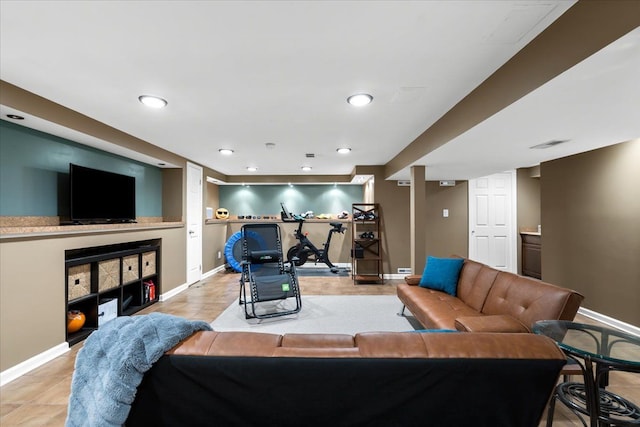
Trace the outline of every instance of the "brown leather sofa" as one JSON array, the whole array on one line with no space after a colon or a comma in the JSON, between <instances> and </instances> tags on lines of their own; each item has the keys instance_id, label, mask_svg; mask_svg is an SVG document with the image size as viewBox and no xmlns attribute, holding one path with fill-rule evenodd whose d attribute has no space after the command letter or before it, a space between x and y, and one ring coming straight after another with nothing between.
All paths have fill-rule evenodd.
<instances>
[{"instance_id":1,"label":"brown leather sofa","mask_svg":"<svg viewBox=\"0 0 640 427\"><path fill-rule=\"evenodd\" d=\"M270 334L246 332L220 332L206 331L196 333L162 356L145 375L138 390L126 423L127 427L152 425L157 426L324 426L416 426L537 427L566 359L561 350L549 338L532 334L454 333L361 333L356 335L304 334Z\"/></svg>"},{"instance_id":2,"label":"brown leather sofa","mask_svg":"<svg viewBox=\"0 0 640 427\"><path fill-rule=\"evenodd\" d=\"M472 332L530 332L531 325L539 320L573 320L584 297L575 291L557 286L534 279L498 270L465 258L458 280L456 296L418 286L421 276L413 275L405 277L406 283L398 285L397 292L398 298L411 313L426 329L448 329Z\"/></svg>"}]
</instances>

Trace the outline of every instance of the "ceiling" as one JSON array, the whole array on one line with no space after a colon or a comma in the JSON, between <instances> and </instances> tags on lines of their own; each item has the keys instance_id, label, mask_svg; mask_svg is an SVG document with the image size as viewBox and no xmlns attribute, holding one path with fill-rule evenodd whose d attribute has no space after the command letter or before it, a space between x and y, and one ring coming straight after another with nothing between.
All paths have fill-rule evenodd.
<instances>
[{"instance_id":1,"label":"ceiling","mask_svg":"<svg viewBox=\"0 0 640 427\"><path fill-rule=\"evenodd\" d=\"M564 0L526 1L143 1L116 2L58 1L30 2L0 1L0 79L132 136L228 176L303 176L350 175L357 166L387 165L387 179L410 180L410 166L425 165L427 180L468 179L570 155L640 137L640 32L637 28L603 49L545 81L507 105L495 109L432 148L412 149L430 135L428 131L554 22L576 3ZM13 112L26 117L17 123L153 164L171 162L110 143L24 109L1 103L0 112L4 121ZM169 102L165 109L151 110L137 101L141 94L160 95ZM357 109L345 101L350 94L366 92L374 97L372 104ZM570 140L565 144L538 151L528 147L554 140ZM235 150L228 158L217 151L223 147ZM353 149L347 156L336 153L339 146ZM311 172L301 172L301 166L312 166ZM247 166L257 167L257 173L247 172Z\"/></svg>"}]
</instances>

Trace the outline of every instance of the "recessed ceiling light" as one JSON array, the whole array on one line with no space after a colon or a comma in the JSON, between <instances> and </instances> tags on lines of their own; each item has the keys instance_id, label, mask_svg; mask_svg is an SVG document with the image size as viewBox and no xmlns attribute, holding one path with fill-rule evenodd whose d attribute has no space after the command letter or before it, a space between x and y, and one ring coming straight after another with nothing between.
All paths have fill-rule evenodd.
<instances>
[{"instance_id":1,"label":"recessed ceiling light","mask_svg":"<svg viewBox=\"0 0 640 427\"><path fill-rule=\"evenodd\" d=\"M158 109L164 107L168 104L166 100L162 98L156 96L150 95L142 95L138 97L138 98L140 102L149 107Z\"/></svg>"},{"instance_id":2,"label":"recessed ceiling light","mask_svg":"<svg viewBox=\"0 0 640 427\"><path fill-rule=\"evenodd\" d=\"M7 117L14 120L24 120L24 117L22 116L17 115L13 114L7 114L6 117Z\"/></svg>"},{"instance_id":3,"label":"recessed ceiling light","mask_svg":"<svg viewBox=\"0 0 640 427\"><path fill-rule=\"evenodd\" d=\"M351 150L351 148L347 148L345 147L343 148L338 148L336 151L341 154L346 154L350 152Z\"/></svg>"},{"instance_id":4,"label":"recessed ceiling light","mask_svg":"<svg viewBox=\"0 0 640 427\"><path fill-rule=\"evenodd\" d=\"M310 166L303 166L300 168L304 171L311 171L312 169L312 167Z\"/></svg>"},{"instance_id":5,"label":"recessed ceiling light","mask_svg":"<svg viewBox=\"0 0 640 427\"><path fill-rule=\"evenodd\" d=\"M219 153L225 155L230 155L234 153L234 150L230 149L226 149L222 148L224 149L219 149Z\"/></svg>"},{"instance_id":6,"label":"recessed ceiling light","mask_svg":"<svg viewBox=\"0 0 640 427\"><path fill-rule=\"evenodd\" d=\"M363 106L368 104L372 102L373 98L370 94L361 93L359 94L354 94L347 98L347 102L352 105L355 106Z\"/></svg>"},{"instance_id":7,"label":"recessed ceiling light","mask_svg":"<svg viewBox=\"0 0 640 427\"><path fill-rule=\"evenodd\" d=\"M247 170L247 171L251 172L255 172L257 171L257 167L254 167L250 166L246 168Z\"/></svg>"}]
</instances>

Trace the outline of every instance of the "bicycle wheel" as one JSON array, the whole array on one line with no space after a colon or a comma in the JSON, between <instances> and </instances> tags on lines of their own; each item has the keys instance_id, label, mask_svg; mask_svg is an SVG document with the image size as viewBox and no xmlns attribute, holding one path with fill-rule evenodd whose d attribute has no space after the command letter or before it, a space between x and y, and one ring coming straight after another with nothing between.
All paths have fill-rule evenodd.
<instances>
[{"instance_id":1,"label":"bicycle wheel","mask_svg":"<svg viewBox=\"0 0 640 427\"><path fill-rule=\"evenodd\" d=\"M308 252L304 249L299 252L301 253L298 253L298 246L293 246L288 250L287 255L287 261L289 262L293 262L292 259L297 256L297 260L293 263L297 266L299 266L304 265L308 258Z\"/></svg>"}]
</instances>

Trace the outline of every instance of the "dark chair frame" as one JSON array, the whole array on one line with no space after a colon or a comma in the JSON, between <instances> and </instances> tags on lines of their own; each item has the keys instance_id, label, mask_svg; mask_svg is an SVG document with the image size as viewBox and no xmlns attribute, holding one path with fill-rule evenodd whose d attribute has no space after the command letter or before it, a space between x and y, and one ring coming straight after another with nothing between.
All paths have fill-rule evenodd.
<instances>
[{"instance_id":1,"label":"dark chair frame","mask_svg":"<svg viewBox=\"0 0 640 427\"><path fill-rule=\"evenodd\" d=\"M282 242L279 224L272 223L243 224L241 231L241 239L243 256L240 286L239 304L244 306L245 319L263 319L296 314L301 310L302 304L300 290L294 262L285 262L282 250ZM294 297L295 303L294 308L285 308L259 314L256 309L259 303L289 299Z\"/></svg>"}]
</instances>

